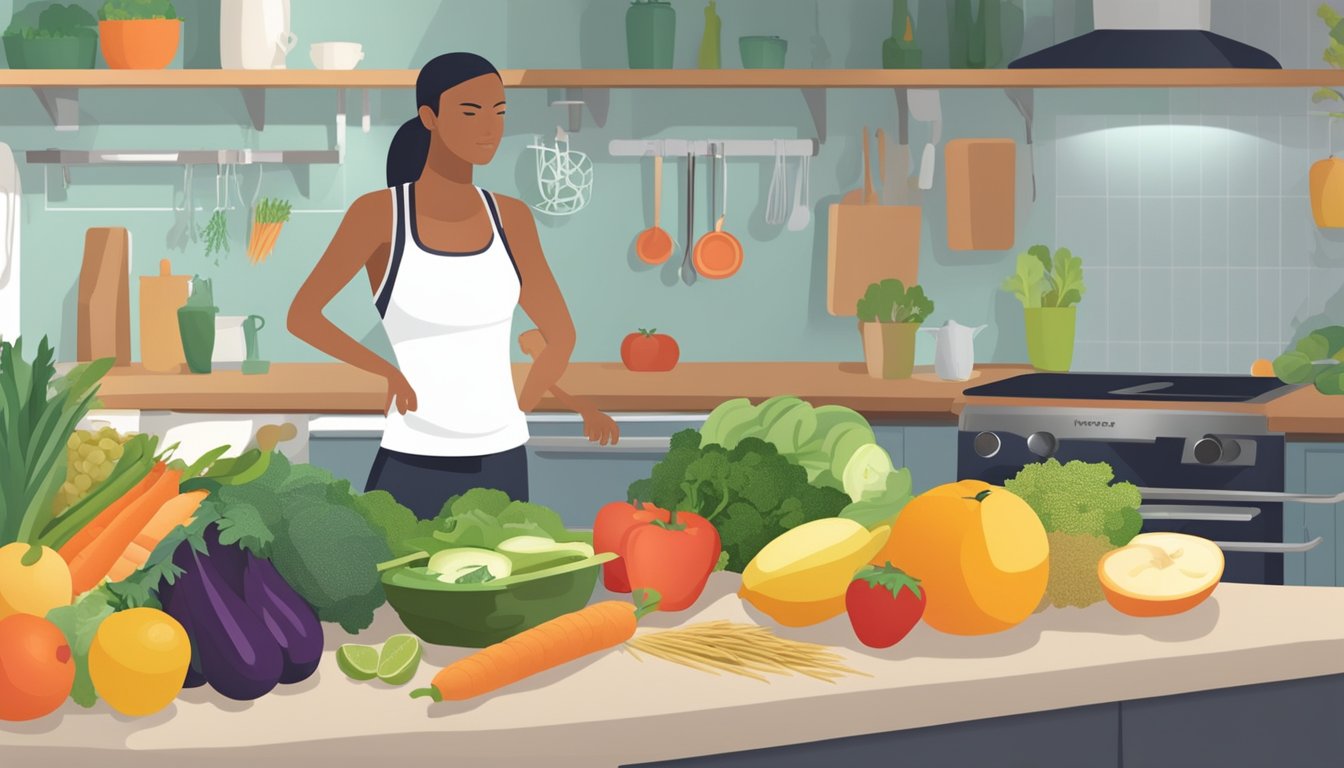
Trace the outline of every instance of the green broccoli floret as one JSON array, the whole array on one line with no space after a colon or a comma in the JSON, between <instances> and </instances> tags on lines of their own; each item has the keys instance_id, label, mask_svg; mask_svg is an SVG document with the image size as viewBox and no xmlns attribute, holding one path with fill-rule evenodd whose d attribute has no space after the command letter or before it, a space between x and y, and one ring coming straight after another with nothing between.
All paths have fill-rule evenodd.
<instances>
[{"instance_id":1,"label":"green broccoli floret","mask_svg":"<svg viewBox=\"0 0 1344 768\"><path fill-rule=\"evenodd\" d=\"M398 503L392 495L385 491L375 491L354 497L354 508L368 524L382 536L394 557L400 557L422 550L413 543L430 536L441 527L435 520L419 520L412 511ZM340 503L334 486L329 490L328 499L334 503Z\"/></svg>"},{"instance_id":2,"label":"green broccoli floret","mask_svg":"<svg viewBox=\"0 0 1344 768\"><path fill-rule=\"evenodd\" d=\"M1085 607L1104 600L1104 595L1098 575L1098 564L1102 556L1114 548L1107 537L1053 531L1048 533L1050 560L1046 600L1055 607Z\"/></svg>"},{"instance_id":3,"label":"green broccoli floret","mask_svg":"<svg viewBox=\"0 0 1344 768\"><path fill-rule=\"evenodd\" d=\"M701 437L699 432L692 428L676 432L671 438L668 452L653 468L650 478L636 481L629 486L627 498L631 503L646 502L665 509L684 508L686 493L682 486L687 467L701 456Z\"/></svg>"},{"instance_id":4,"label":"green broccoli floret","mask_svg":"<svg viewBox=\"0 0 1344 768\"><path fill-rule=\"evenodd\" d=\"M1062 464L1054 458L1044 462L1025 466L1016 477L1007 481L1005 487L1028 503L1037 514L1047 532L1056 531L1074 534L1107 537L1115 547L1126 545L1140 530L1142 523L1138 510L1142 502L1138 489L1130 483L1112 483L1115 474L1109 464L1074 461Z\"/></svg>"},{"instance_id":5,"label":"green broccoli floret","mask_svg":"<svg viewBox=\"0 0 1344 768\"><path fill-rule=\"evenodd\" d=\"M277 535L271 547L269 558L283 578L313 607L322 621L339 623L347 632L355 633L368 627L373 622L373 613L385 600L376 565L392 558L389 548L378 532L351 507L333 504L319 497L290 500L291 506L286 512L285 535Z\"/></svg>"},{"instance_id":6,"label":"green broccoli floret","mask_svg":"<svg viewBox=\"0 0 1344 768\"><path fill-rule=\"evenodd\" d=\"M741 573L750 561L775 535L772 527L767 527L766 521L759 511L746 502L736 502L728 505L724 511L713 523L719 532L723 552L728 555L726 570Z\"/></svg>"},{"instance_id":7,"label":"green broccoli floret","mask_svg":"<svg viewBox=\"0 0 1344 768\"><path fill-rule=\"evenodd\" d=\"M719 445L705 446L699 457L686 466L682 483L683 499L677 506L667 508L694 512L712 521L730 502L729 489L730 462L726 451Z\"/></svg>"},{"instance_id":8,"label":"green broccoli floret","mask_svg":"<svg viewBox=\"0 0 1344 768\"><path fill-rule=\"evenodd\" d=\"M512 502L507 493L498 489L480 488L472 488L462 494L451 497L445 503L437 519L442 520L450 516L461 516L473 511L480 511L496 517Z\"/></svg>"}]
</instances>

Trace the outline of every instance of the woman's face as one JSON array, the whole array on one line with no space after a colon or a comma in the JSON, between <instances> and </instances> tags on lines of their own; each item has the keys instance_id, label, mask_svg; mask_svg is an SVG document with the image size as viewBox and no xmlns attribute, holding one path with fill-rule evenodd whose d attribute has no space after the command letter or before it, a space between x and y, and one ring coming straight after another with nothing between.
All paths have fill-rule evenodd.
<instances>
[{"instance_id":1,"label":"woman's face","mask_svg":"<svg viewBox=\"0 0 1344 768\"><path fill-rule=\"evenodd\" d=\"M435 142L439 142L453 155L474 165L486 165L493 159L503 135L505 108L505 91L501 80L497 75L489 74L466 81L442 93L439 103L437 115L426 107L421 107L419 113L422 121L431 132Z\"/></svg>"}]
</instances>

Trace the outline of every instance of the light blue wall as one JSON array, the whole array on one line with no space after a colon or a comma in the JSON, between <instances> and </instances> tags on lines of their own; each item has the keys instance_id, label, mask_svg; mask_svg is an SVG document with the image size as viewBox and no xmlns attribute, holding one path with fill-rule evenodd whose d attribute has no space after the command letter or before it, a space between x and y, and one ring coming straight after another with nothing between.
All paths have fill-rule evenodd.
<instances>
[{"instance_id":1,"label":"light blue wall","mask_svg":"<svg viewBox=\"0 0 1344 768\"><path fill-rule=\"evenodd\" d=\"M1037 92L1035 169L1038 195L1033 203L1027 152L1019 152L1017 246L1043 242L1071 246L1084 259L1090 289L1080 309L1079 368L1240 371L1256 356L1272 356L1302 321L1343 305L1344 246L1311 226L1305 179L1309 162L1326 155L1324 118L1307 117L1310 91L1068 91ZM812 119L799 93L788 91L613 91L608 121L599 129L587 118L573 145L596 160L596 189L591 207L571 218L540 218L544 246L580 332L575 360L616 360L620 338L633 328L655 326L677 335L686 360L857 360L862 353L853 321L825 313L826 206L860 182L859 138L864 125L895 131L895 98L890 91L830 91L828 105L829 138L813 165L814 226L798 234L763 223L772 160L745 160L733 163L728 225L746 245L746 264L733 279L680 285L673 266L645 267L632 255L633 236L649 224L651 169L647 162L607 157L605 144L616 137L785 138L813 136ZM67 208L169 207L182 184L181 169L73 168L69 190L38 166L24 166L23 321L27 334L51 333L67 358L74 355L74 294L85 228L118 224L132 229L134 272L148 273L167 255L178 269L215 276L217 303L229 314L259 313L275 321L264 335L263 352L276 361L323 359L282 330L286 305L339 224L340 211L358 194L382 186L385 149L396 126L413 112L413 95L404 90L372 93L373 132L360 133L358 94L351 93L347 159L343 167L267 171L262 194L291 197L298 211L266 265L248 266L240 243L217 267L195 247L182 254L165 248L173 212L62 211ZM355 40L365 45L367 68L414 67L440 51L470 48L506 67L623 67L623 4L612 0L398 0L378 6L352 0L293 0L293 26L300 42L288 65L307 68L307 45L319 40ZM334 140L334 92L270 92L266 131L250 130L241 98L234 92L87 91L79 133L56 133L30 91L0 91L0 138L18 151L43 147L154 148L214 147L325 148ZM921 281L938 305L933 319L992 326L976 340L979 360L1024 360L1020 308L997 288L1017 252L951 252L946 246L942 174L925 200ZM1327 37L1310 1L1214 0L1215 29L1267 48L1289 66L1316 67ZM740 0L721 3L725 66L736 66L739 34L777 34L789 40L788 66L813 65L814 0ZM532 136L552 135L561 115L540 91L512 91L507 137L494 164L479 173L477 183L505 194L535 195ZM876 67L890 27L890 4L882 0L824 0L819 27L833 67ZM1000 91L944 91L944 137L1024 137L1022 119ZM180 0L190 65L217 64L213 2ZM1028 50L1075 33L1087 14L1054 13L1055 0L1025 0ZM366 283L357 281L338 300L330 314L354 334L380 344ZM693 66L701 28L702 0L673 0L678 13L677 66ZM940 1L915 4L930 66L945 60ZM678 162L665 188L665 227L679 234L684 195ZM214 168L196 169L196 204L214 207ZM915 148L929 136L924 124L911 123ZM244 190L250 197L258 171L244 168ZM931 343L921 340L920 363L932 360ZM696 231L704 232L708 218L702 199ZM233 213L234 240L242 238L241 213Z\"/></svg>"}]
</instances>

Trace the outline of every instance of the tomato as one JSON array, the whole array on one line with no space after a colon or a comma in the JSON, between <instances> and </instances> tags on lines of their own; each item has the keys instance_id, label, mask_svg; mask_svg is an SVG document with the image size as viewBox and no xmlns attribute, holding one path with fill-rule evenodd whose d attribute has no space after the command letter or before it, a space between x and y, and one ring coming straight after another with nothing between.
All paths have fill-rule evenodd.
<instances>
[{"instance_id":1,"label":"tomato","mask_svg":"<svg viewBox=\"0 0 1344 768\"><path fill-rule=\"evenodd\" d=\"M627 335L621 344L621 359L628 370L646 372L662 372L672 370L679 360L679 345L670 335L656 333L656 329L639 329L638 332Z\"/></svg>"},{"instance_id":2,"label":"tomato","mask_svg":"<svg viewBox=\"0 0 1344 768\"><path fill-rule=\"evenodd\" d=\"M90 676L99 696L117 711L125 715L142 716L157 712L171 703L183 687L191 657L190 641L182 625L166 613L152 608L136 608L110 615L98 628L90 648L88 663Z\"/></svg>"},{"instance_id":3,"label":"tomato","mask_svg":"<svg viewBox=\"0 0 1344 768\"><path fill-rule=\"evenodd\" d=\"M624 550L626 540L632 530L639 526L657 520L668 521L670 513L651 504L643 503L639 508L627 502L613 502L603 506L596 515L593 531L593 545L596 553L613 552L621 556L603 565L604 586L609 591L619 593L630 593L632 589L628 578Z\"/></svg>"},{"instance_id":4,"label":"tomato","mask_svg":"<svg viewBox=\"0 0 1344 768\"><path fill-rule=\"evenodd\" d=\"M15 613L0 621L0 721L24 721L42 717L58 709L70 694L74 682L75 668L70 647L60 629L46 619L24 613Z\"/></svg>"},{"instance_id":5,"label":"tomato","mask_svg":"<svg viewBox=\"0 0 1344 768\"><path fill-rule=\"evenodd\" d=\"M885 567L868 566L859 571L849 586L845 598L846 608L853 628L858 639L867 646L875 648L887 648L901 641L919 622L924 612L925 594L918 581L888 563Z\"/></svg>"}]
</instances>

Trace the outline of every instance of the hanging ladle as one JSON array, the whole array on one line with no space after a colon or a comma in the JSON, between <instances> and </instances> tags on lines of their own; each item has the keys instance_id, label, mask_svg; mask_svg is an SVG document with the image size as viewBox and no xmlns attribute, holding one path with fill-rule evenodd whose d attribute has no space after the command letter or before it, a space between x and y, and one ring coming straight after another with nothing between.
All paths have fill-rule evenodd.
<instances>
[{"instance_id":1,"label":"hanging ladle","mask_svg":"<svg viewBox=\"0 0 1344 768\"><path fill-rule=\"evenodd\" d=\"M640 233L636 242L636 252L642 261L651 264L660 264L665 262L672 256L674 244L670 234L660 227L661 204L664 158L660 151L654 158L654 199L653 226Z\"/></svg>"}]
</instances>

